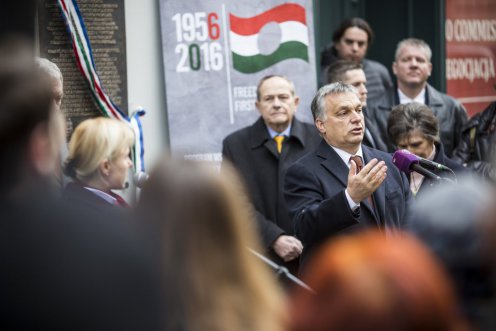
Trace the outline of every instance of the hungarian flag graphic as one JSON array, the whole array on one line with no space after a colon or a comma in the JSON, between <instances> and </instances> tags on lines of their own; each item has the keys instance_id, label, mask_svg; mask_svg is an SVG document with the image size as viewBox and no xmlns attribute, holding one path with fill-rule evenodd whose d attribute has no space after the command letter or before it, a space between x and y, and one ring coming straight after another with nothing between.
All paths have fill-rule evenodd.
<instances>
[{"instance_id":1,"label":"hungarian flag graphic","mask_svg":"<svg viewBox=\"0 0 496 331\"><path fill-rule=\"evenodd\" d=\"M296 58L304 60L308 62L308 29L306 23L305 9L301 5L290 3L280 5L253 17L247 18L241 18L230 14L230 41L233 58L233 67L238 71L245 73L255 73L271 66L281 61L292 58ZM281 33L280 43L276 50L270 54L261 54L258 41L262 27L271 22L275 22L279 26Z\"/></svg>"}]
</instances>

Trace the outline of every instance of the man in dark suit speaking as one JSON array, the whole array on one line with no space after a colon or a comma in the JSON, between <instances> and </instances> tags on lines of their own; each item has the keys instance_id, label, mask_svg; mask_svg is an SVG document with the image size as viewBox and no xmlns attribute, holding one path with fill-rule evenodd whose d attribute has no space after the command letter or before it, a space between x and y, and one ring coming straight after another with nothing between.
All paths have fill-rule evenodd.
<instances>
[{"instance_id":1,"label":"man in dark suit speaking","mask_svg":"<svg viewBox=\"0 0 496 331\"><path fill-rule=\"evenodd\" d=\"M407 178L393 165L391 155L362 145L365 127L362 106L355 88L349 85L338 82L322 87L317 93L312 102L312 113L318 130L323 138L319 146L311 153L296 162L288 169L285 179L285 197L295 228L296 236L302 241L304 248L302 258L306 258L310 252L326 239L339 234L351 233L364 228L378 228L388 236L403 227L411 197Z\"/></svg>"},{"instance_id":2,"label":"man in dark suit speaking","mask_svg":"<svg viewBox=\"0 0 496 331\"><path fill-rule=\"evenodd\" d=\"M299 121L294 116L299 104L299 98L296 94L294 84L288 78L276 75L263 77L258 85L256 106L261 116L253 125L241 129L226 137L223 143L223 160L228 160L232 162L242 176L247 187L250 198L255 210L262 241L272 259L276 262L284 265L293 273L297 272L298 258L302 250L302 243L293 236L294 231L284 199L283 192L283 179L286 170L293 162L315 148L320 140L319 134L313 125Z\"/></svg>"}]
</instances>

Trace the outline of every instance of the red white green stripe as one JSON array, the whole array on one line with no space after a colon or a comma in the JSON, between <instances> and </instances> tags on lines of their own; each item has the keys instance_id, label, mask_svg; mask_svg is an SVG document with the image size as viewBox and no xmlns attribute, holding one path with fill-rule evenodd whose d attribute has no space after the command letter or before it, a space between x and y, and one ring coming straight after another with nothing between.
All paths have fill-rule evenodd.
<instances>
[{"instance_id":1,"label":"red white green stripe","mask_svg":"<svg viewBox=\"0 0 496 331\"><path fill-rule=\"evenodd\" d=\"M77 5L76 0L58 0L58 4L71 37L73 49L77 65L85 79L88 83L93 96L100 110L104 116L123 121L129 124L135 133L135 144L132 152L135 172L144 171L144 154L143 135L141 123L139 117L145 114L144 110L140 109L136 111L129 117L120 110L118 106L114 104L103 88L94 63L91 46L86 30L82 16Z\"/></svg>"},{"instance_id":2,"label":"red white green stripe","mask_svg":"<svg viewBox=\"0 0 496 331\"><path fill-rule=\"evenodd\" d=\"M287 3L273 8L256 16L249 18L240 18L230 13L230 41L233 58L233 65L236 70L245 73L250 73L257 72L283 60L293 58L298 58L308 62L308 47L309 41L305 9L300 5L291 3ZM270 22L274 22L279 25L281 32L281 40L278 48L271 54L267 55L261 54L258 45L258 39L262 28Z\"/></svg>"}]
</instances>

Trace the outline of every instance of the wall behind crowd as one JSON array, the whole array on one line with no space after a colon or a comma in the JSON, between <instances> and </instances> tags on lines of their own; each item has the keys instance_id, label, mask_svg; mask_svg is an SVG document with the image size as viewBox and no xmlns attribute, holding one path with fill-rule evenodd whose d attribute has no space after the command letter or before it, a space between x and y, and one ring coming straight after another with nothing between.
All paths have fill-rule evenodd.
<instances>
[{"instance_id":1,"label":"wall behind crowd","mask_svg":"<svg viewBox=\"0 0 496 331\"><path fill-rule=\"evenodd\" d=\"M141 106L148 112L142 119L144 129L145 151L145 163L149 168L157 159L163 150L169 146L169 135L167 122L166 101L164 93L165 87L160 30L159 9L159 1L153 0L125 0L126 41L128 90L128 101L130 109Z\"/></svg>"},{"instance_id":2,"label":"wall behind crowd","mask_svg":"<svg viewBox=\"0 0 496 331\"><path fill-rule=\"evenodd\" d=\"M370 48L368 57L384 64L390 70L397 42L403 38L414 36L423 39L429 43L433 50L433 73L429 81L435 87L442 91L446 91L444 33L445 0L399 0L337 0L333 1L313 0L314 11L317 66L320 61L320 49L332 41L332 33L344 18L355 16L363 17L370 23L376 33L376 40ZM128 100L130 111L139 105L148 111L143 119L145 146L145 163L151 165L169 144L169 136L167 120L166 98L164 94L165 86L160 29L160 17L159 2L155 0L125 0L126 43L127 57Z\"/></svg>"},{"instance_id":3,"label":"wall behind crowd","mask_svg":"<svg viewBox=\"0 0 496 331\"><path fill-rule=\"evenodd\" d=\"M377 37L369 52L369 57L383 63L389 70L393 60L396 43L403 38L414 36L424 39L430 44L433 50L433 73L429 82L438 89L445 91L445 62L444 41L444 0L400 0L338 0L334 1L314 0L316 56L319 57L319 49L332 41L332 32L344 18L355 16L363 17L372 25ZM143 120L146 147L145 161L149 166L158 156L159 152L168 146L168 131L163 71L162 48L160 37L159 2L154 0L125 0L128 84L129 102L130 107L141 105L148 111ZM317 65L321 59L317 58Z\"/></svg>"}]
</instances>

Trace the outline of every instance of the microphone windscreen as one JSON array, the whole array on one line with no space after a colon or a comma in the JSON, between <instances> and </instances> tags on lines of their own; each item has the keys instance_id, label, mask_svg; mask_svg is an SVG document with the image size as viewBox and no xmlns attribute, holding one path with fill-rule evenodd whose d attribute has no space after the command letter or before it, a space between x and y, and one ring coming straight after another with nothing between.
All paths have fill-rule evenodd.
<instances>
[{"instance_id":1,"label":"microphone windscreen","mask_svg":"<svg viewBox=\"0 0 496 331\"><path fill-rule=\"evenodd\" d=\"M133 183L139 188L140 188L145 184L149 177L149 176L147 173L143 172L137 172L139 173L135 173L133 177Z\"/></svg>"},{"instance_id":2,"label":"microphone windscreen","mask_svg":"<svg viewBox=\"0 0 496 331\"><path fill-rule=\"evenodd\" d=\"M412 171L411 168L412 164L419 163L419 158L415 155L411 153L407 150L397 150L393 155L392 161L399 170L408 174Z\"/></svg>"}]
</instances>

